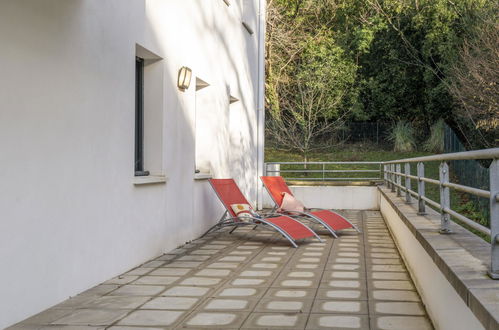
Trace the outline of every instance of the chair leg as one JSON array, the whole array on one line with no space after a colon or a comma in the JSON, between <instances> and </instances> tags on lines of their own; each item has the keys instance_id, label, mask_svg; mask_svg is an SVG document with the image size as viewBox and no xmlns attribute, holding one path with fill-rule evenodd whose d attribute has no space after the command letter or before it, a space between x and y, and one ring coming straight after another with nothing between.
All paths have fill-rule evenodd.
<instances>
[{"instance_id":1,"label":"chair leg","mask_svg":"<svg viewBox=\"0 0 499 330\"><path fill-rule=\"evenodd\" d=\"M237 226L234 226L234 228L230 230L229 234L233 234L231 233L234 232L237 228Z\"/></svg>"}]
</instances>

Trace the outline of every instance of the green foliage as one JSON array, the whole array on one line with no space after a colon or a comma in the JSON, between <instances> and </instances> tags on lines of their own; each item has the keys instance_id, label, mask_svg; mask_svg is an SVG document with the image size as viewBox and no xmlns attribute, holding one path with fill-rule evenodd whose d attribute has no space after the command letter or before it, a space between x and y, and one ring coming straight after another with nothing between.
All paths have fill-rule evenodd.
<instances>
[{"instance_id":1,"label":"green foliage","mask_svg":"<svg viewBox=\"0 0 499 330\"><path fill-rule=\"evenodd\" d=\"M324 86L331 95L321 105L307 110L318 111L324 125L332 124L332 129L346 120L383 121L411 121L417 129L417 133L423 135L430 131L430 125L441 118L468 140L476 148L487 146L486 141L495 138L485 138L481 131L497 114L497 109L488 105L497 103L498 95L492 87L490 92L484 96L488 99L464 98L462 91L480 85L454 82L460 77L476 77L467 65L456 75L456 68L462 61L462 53L466 45L476 45L475 49L490 49L483 41L482 31L493 30L486 28L498 19L498 2L485 0L425 0L411 1L389 0L269 0L267 59L267 107L271 121L278 121L283 117L293 118L293 112L297 111L299 94L303 88L314 90ZM493 60L497 55L489 52ZM491 77L497 77L496 73L492 71ZM478 107L470 112L470 106ZM329 74L331 79L322 79ZM476 95L472 92L465 95Z\"/></svg>"},{"instance_id":2,"label":"green foliage","mask_svg":"<svg viewBox=\"0 0 499 330\"><path fill-rule=\"evenodd\" d=\"M431 132L430 136L423 146L426 151L437 153L444 153L444 141L445 127L445 123L443 119L439 119L431 128Z\"/></svg>"},{"instance_id":3,"label":"green foliage","mask_svg":"<svg viewBox=\"0 0 499 330\"><path fill-rule=\"evenodd\" d=\"M416 145L414 135L414 131L412 126L410 122L404 121L398 121L393 127L391 132L388 138L394 145L394 151L399 152L410 152L414 150Z\"/></svg>"}]
</instances>

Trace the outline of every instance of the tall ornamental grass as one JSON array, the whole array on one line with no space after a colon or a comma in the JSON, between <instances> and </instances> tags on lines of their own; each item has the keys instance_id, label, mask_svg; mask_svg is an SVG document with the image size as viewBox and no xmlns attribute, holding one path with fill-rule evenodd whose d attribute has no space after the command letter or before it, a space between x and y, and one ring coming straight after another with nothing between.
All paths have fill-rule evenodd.
<instances>
[{"instance_id":1,"label":"tall ornamental grass","mask_svg":"<svg viewBox=\"0 0 499 330\"><path fill-rule=\"evenodd\" d=\"M391 131L387 139L392 142L394 146L394 151L399 152L407 152L414 151L416 145L415 140L414 134L414 130L411 123L403 120L398 122L393 126Z\"/></svg>"},{"instance_id":2,"label":"tall ornamental grass","mask_svg":"<svg viewBox=\"0 0 499 330\"><path fill-rule=\"evenodd\" d=\"M443 119L439 119L431 128L431 132L430 136L423 146L426 151L437 153L444 153L444 141L445 127L445 123Z\"/></svg>"}]
</instances>

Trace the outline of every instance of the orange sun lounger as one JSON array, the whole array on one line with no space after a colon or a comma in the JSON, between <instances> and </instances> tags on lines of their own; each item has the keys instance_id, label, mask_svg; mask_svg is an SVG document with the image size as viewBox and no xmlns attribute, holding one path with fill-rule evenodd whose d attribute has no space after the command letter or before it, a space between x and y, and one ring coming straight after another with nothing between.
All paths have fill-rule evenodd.
<instances>
[{"instance_id":1,"label":"orange sun lounger","mask_svg":"<svg viewBox=\"0 0 499 330\"><path fill-rule=\"evenodd\" d=\"M337 213L327 209L315 209L313 210L307 209L303 212L293 211L292 212L280 211L281 214L300 217L317 222L324 226L334 237L337 237L336 231L344 229L352 228L359 231L357 227L344 217ZM262 176L261 179L263 183L276 205L276 208L280 208L283 200L283 193L287 193L293 196L293 195L282 176Z\"/></svg>"},{"instance_id":2,"label":"orange sun lounger","mask_svg":"<svg viewBox=\"0 0 499 330\"><path fill-rule=\"evenodd\" d=\"M318 235L308 227L300 222L288 216L280 214L270 214L260 215L253 210L248 202L233 179L209 179L210 183L226 210L219 222L208 230L203 236L207 234L213 230L229 226L235 226L231 233L239 226L243 226L247 225L254 226L262 226L266 228L272 228L284 236L295 247L297 247L296 241L302 239L315 237L320 241L322 241ZM243 218L238 217L233 209L232 205L248 205L250 209L251 215Z\"/></svg>"}]
</instances>

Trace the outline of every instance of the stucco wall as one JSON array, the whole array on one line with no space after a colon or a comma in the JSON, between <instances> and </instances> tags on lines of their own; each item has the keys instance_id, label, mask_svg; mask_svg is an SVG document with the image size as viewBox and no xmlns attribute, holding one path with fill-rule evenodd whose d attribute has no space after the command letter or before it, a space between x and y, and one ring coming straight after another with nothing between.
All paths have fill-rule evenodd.
<instances>
[{"instance_id":1,"label":"stucco wall","mask_svg":"<svg viewBox=\"0 0 499 330\"><path fill-rule=\"evenodd\" d=\"M210 124L214 133L206 136L211 142L212 173L216 177L235 177L252 203L256 202L258 126L257 119L259 77L257 14L261 0L247 0L244 13L235 1L229 8L220 0L71 0L9 0L0 2L0 110L0 265L0 328L25 318L196 237L220 217L221 208L207 181L194 181L195 151L195 128L209 123L195 121L197 110L212 114ZM152 173L168 177L167 183L137 186L133 184L134 136L134 67L137 44L160 57L158 76L163 87L153 92L160 114L154 127L162 136L146 147L146 158L157 164ZM191 87L183 93L175 87L180 66L190 66L194 75ZM207 102L196 109L195 79L196 75L211 85L200 91ZM255 35L250 35L242 26L243 19L254 25ZM241 101L228 106L229 92Z\"/></svg>"},{"instance_id":2,"label":"stucco wall","mask_svg":"<svg viewBox=\"0 0 499 330\"><path fill-rule=\"evenodd\" d=\"M311 208L341 209L360 210L379 210L379 200L377 186L316 186L290 186L290 188L297 199L303 202L306 207ZM267 191L263 193L264 207L269 208L273 207L274 203Z\"/></svg>"}]
</instances>

